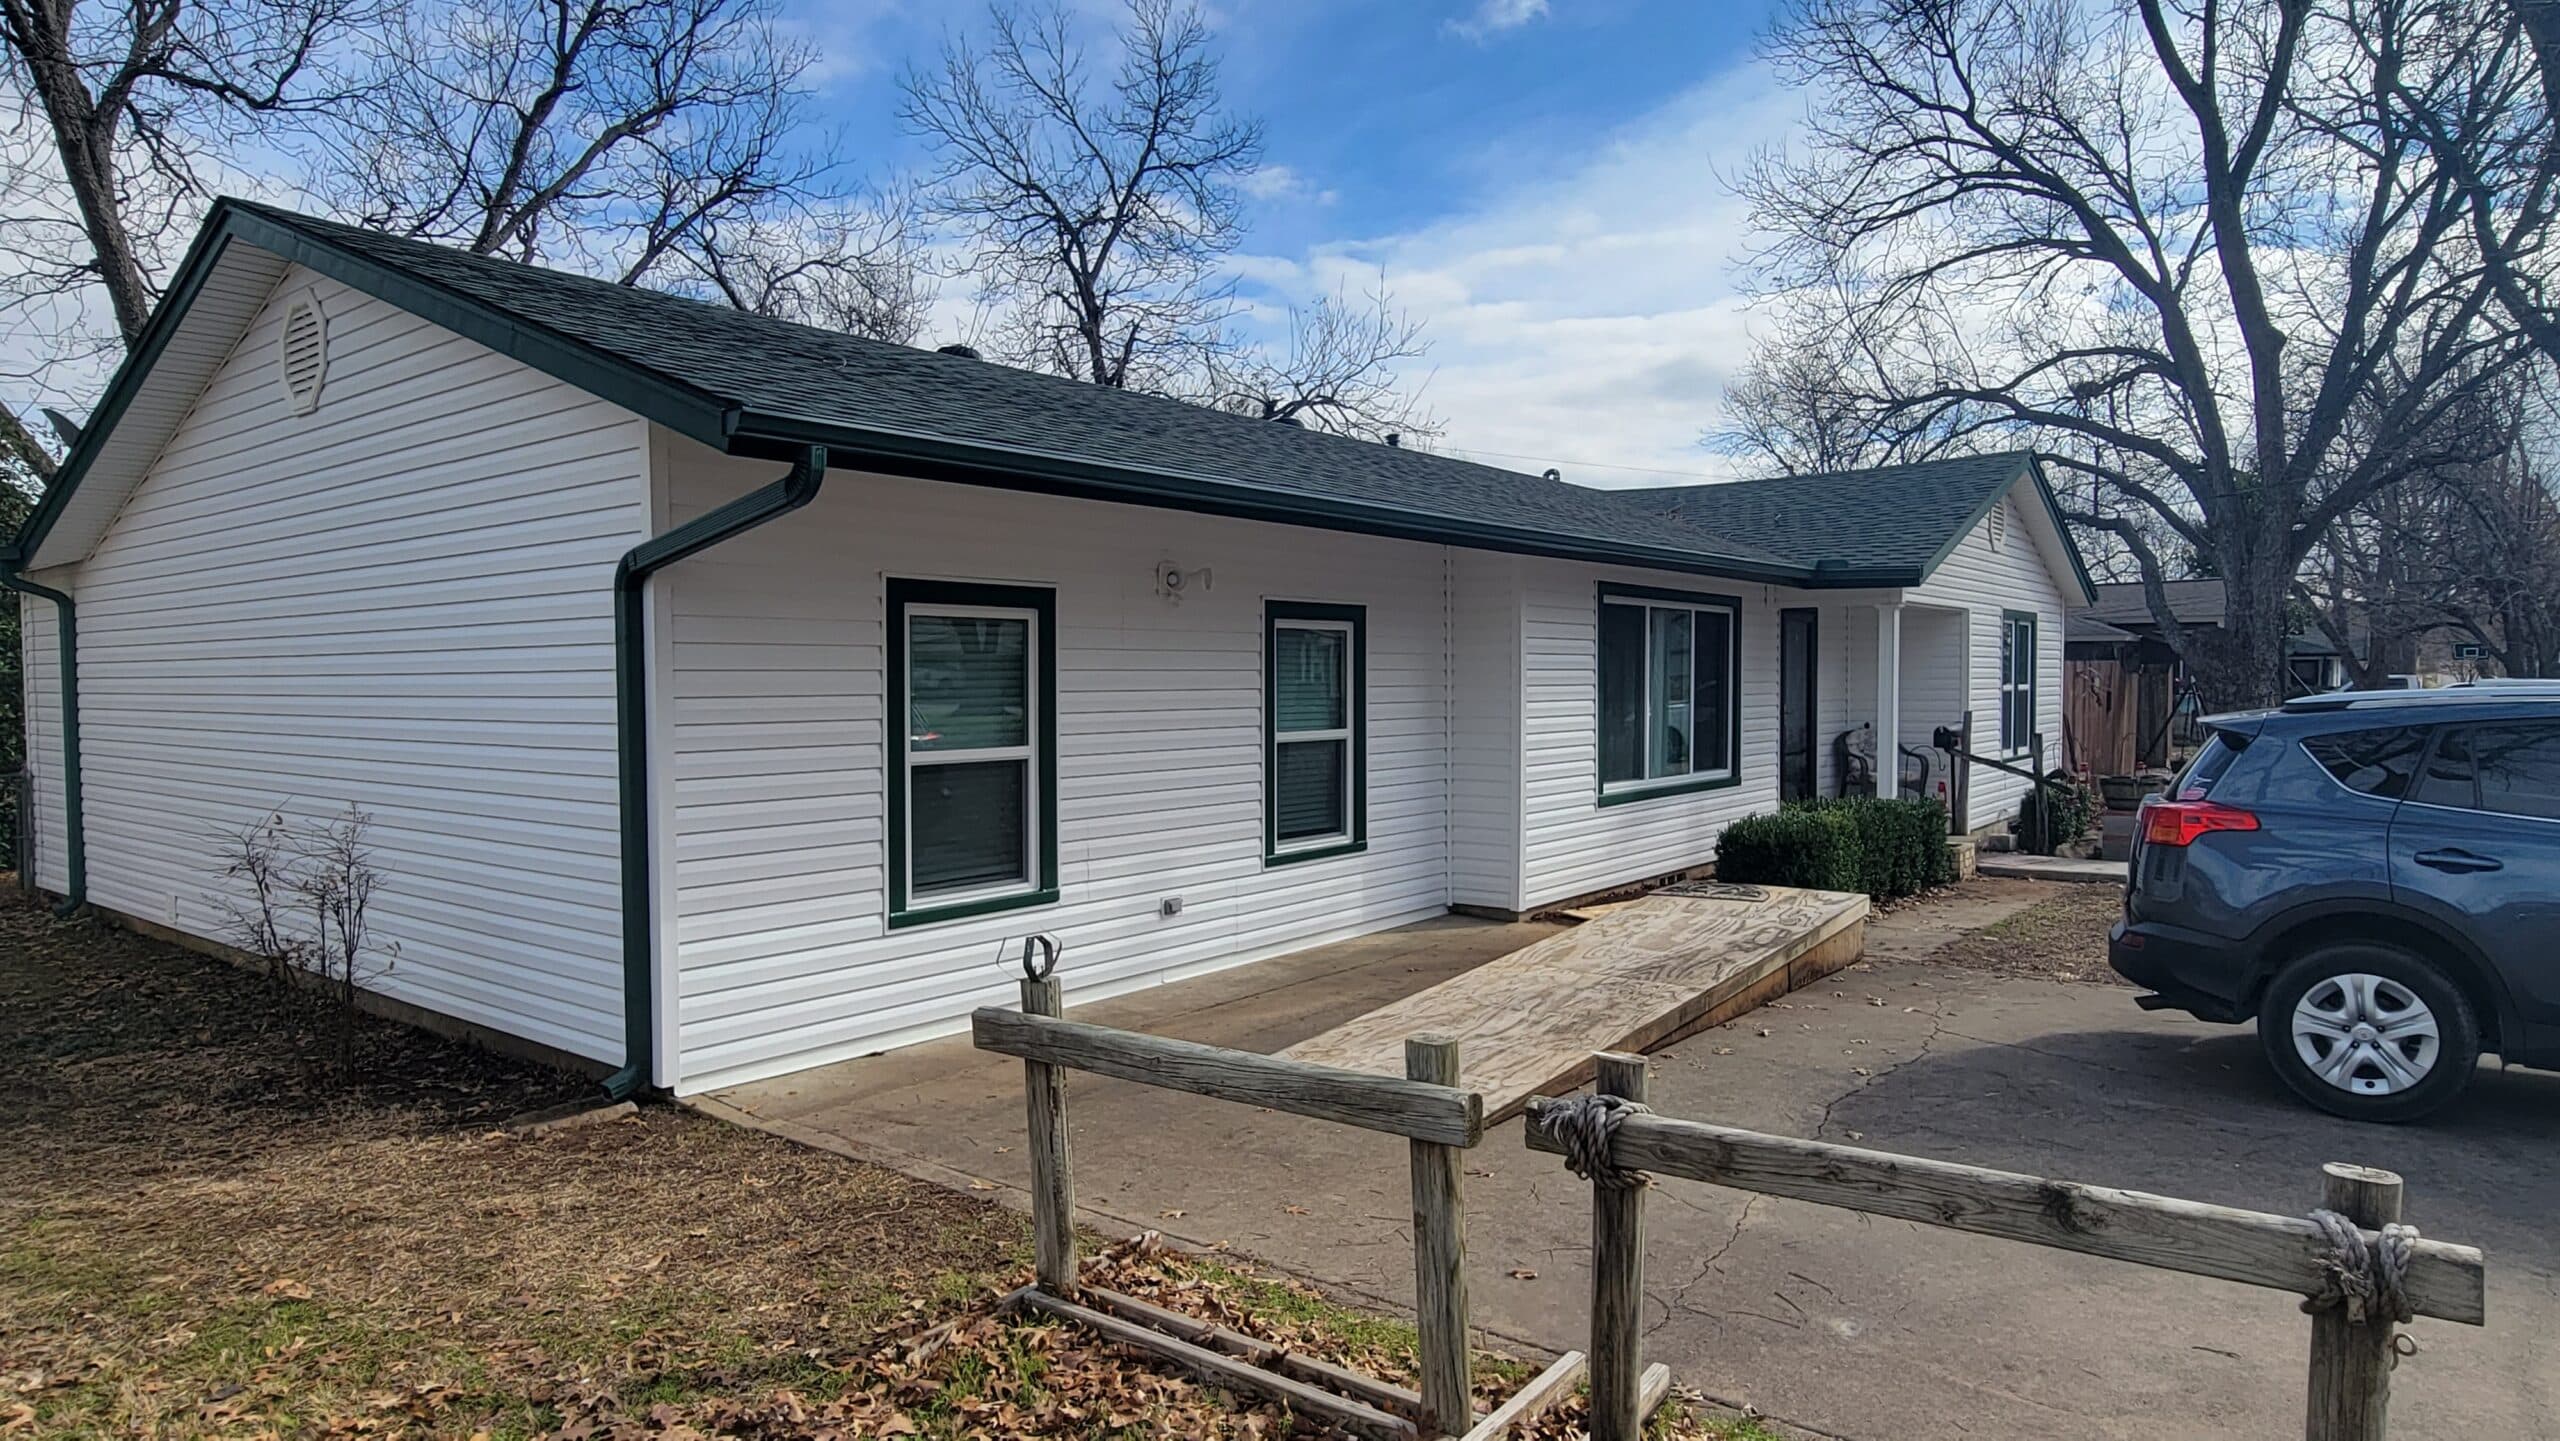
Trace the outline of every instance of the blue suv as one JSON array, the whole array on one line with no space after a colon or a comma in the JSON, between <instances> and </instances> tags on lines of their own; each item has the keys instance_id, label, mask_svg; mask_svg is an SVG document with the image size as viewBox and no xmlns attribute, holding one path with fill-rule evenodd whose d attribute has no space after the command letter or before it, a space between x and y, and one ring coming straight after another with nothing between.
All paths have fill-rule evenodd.
<instances>
[{"instance_id":1,"label":"blue suv","mask_svg":"<svg viewBox=\"0 0 2560 1441\"><path fill-rule=\"evenodd\" d=\"M2209 718L2207 742L2166 794L2147 801L2138 820L2124 916L2110 931L2111 966L2148 992L2137 1003L2230 1023L2252 1018L2274 1071L2315 1107L2366 1121L2410 1121L2450 1103L2468 1084L2484 1049L2517 1064L2560 1069L2560 682L2495 682L2437 690L2331 694L2294 700L2278 710Z\"/></svg>"}]
</instances>

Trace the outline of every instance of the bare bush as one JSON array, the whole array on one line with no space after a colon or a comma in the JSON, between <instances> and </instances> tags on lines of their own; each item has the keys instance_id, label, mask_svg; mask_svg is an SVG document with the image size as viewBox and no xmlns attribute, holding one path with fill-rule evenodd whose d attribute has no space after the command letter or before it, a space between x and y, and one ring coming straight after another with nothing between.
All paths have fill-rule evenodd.
<instances>
[{"instance_id":1,"label":"bare bush","mask_svg":"<svg viewBox=\"0 0 2560 1441\"><path fill-rule=\"evenodd\" d=\"M373 817L353 802L326 820L301 824L287 819L283 805L222 837L222 878L246 884L210 898L225 918L227 939L264 961L279 983L311 984L329 1000L333 1023L332 1065L343 1071L351 1065L359 994L391 970L400 948L375 937L369 909L382 881L368 837Z\"/></svg>"}]
</instances>

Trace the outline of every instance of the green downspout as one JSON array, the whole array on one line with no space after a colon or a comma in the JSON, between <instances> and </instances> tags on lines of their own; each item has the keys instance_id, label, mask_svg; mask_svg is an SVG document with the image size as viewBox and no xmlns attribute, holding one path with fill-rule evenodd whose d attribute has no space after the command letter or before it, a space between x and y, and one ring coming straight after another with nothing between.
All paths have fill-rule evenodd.
<instances>
[{"instance_id":1,"label":"green downspout","mask_svg":"<svg viewBox=\"0 0 2560 1441\"><path fill-rule=\"evenodd\" d=\"M24 558L14 553L0 555L0 586L52 602L57 609L58 668L61 691L63 792L66 864L66 892L53 913L67 917L82 908L86 899L85 834L77 674L76 605L71 595L23 578L19 570ZM22 850L27 817L20 817Z\"/></svg>"},{"instance_id":2,"label":"green downspout","mask_svg":"<svg viewBox=\"0 0 2560 1441\"><path fill-rule=\"evenodd\" d=\"M603 1083L610 1097L620 1100L648 1087L654 1068L655 915L650 848L649 752L646 701L649 666L643 604L645 580L656 571L811 502L823 484L828 455L825 447L809 446L784 477L634 547L619 561L614 578L615 657L626 1062Z\"/></svg>"}]
</instances>

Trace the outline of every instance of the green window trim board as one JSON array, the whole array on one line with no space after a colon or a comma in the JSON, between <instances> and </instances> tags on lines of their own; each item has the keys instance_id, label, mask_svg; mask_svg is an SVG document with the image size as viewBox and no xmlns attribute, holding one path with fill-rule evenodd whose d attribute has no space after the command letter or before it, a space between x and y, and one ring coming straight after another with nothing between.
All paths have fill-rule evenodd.
<instances>
[{"instance_id":1,"label":"green window trim board","mask_svg":"<svg viewBox=\"0 0 2560 1441\"><path fill-rule=\"evenodd\" d=\"M1366 606L1267 599L1263 627L1263 857L1266 868L1361 853L1366 847L1368 759L1367 615ZM1338 841L1289 847L1280 837L1282 809L1281 746L1286 743L1280 725L1283 675L1280 660L1280 633L1293 622L1341 628L1346 638L1342 691L1346 713L1346 826Z\"/></svg>"},{"instance_id":2,"label":"green window trim board","mask_svg":"<svg viewBox=\"0 0 2560 1441\"><path fill-rule=\"evenodd\" d=\"M1605 808L1734 787L1741 783L1743 770L1741 734L1744 608L1738 595L1685 591L1602 581L1596 590L1593 634L1594 804ZM1724 612L1729 618L1723 679L1725 763L1721 774L1635 783L1610 781L1611 731L1607 717L1608 676L1604 672L1600 621L1612 601L1657 601ZM1640 732L1652 720L1649 713L1638 720ZM1693 696L1697 678L1693 673L1689 681Z\"/></svg>"},{"instance_id":3,"label":"green window trim board","mask_svg":"<svg viewBox=\"0 0 2560 1441\"><path fill-rule=\"evenodd\" d=\"M2039 617L2032 612L2004 609L2001 613L2001 677L1999 735L2003 755L2014 756L2030 752L2038 720L2041 695L2041 626ZM2011 688L2016 678L2016 635L2022 625L2025 631L2026 695L2025 712L2026 726L2019 732L2010 705Z\"/></svg>"},{"instance_id":4,"label":"green window trim board","mask_svg":"<svg viewBox=\"0 0 2560 1441\"><path fill-rule=\"evenodd\" d=\"M886 685L883 718L884 778L887 795L887 927L893 930L1055 903L1060 895L1057 831L1057 677L1056 590L1050 587L892 578L885 586ZM909 850L914 819L910 812L908 726L912 726L908 613L911 606L931 612L935 606L1031 612L1036 633L1031 656L1028 776L1035 801L1027 845L1027 889L940 904L914 898Z\"/></svg>"}]
</instances>

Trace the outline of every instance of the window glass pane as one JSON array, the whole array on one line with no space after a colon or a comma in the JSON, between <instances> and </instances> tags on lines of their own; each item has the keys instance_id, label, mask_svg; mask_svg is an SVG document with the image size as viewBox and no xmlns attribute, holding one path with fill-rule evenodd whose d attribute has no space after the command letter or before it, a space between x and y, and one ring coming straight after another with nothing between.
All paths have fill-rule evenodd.
<instances>
[{"instance_id":1,"label":"window glass pane","mask_svg":"<svg viewBox=\"0 0 2560 1441\"><path fill-rule=\"evenodd\" d=\"M1348 725L1347 680L1348 632L1285 626L1276 627L1274 638L1277 693L1272 701L1277 732L1342 729Z\"/></svg>"},{"instance_id":2,"label":"window glass pane","mask_svg":"<svg viewBox=\"0 0 2560 1441\"><path fill-rule=\"evenodd\" d=\"M1276 839L1283 844L1320 837L1348 834L1345 776L1347 743L1338 739L1307 742L1284 742L1276 745Z\"/></svg>"},{"instance_id":3,"label":"window glass pane","mask_svg":"<svg viewBox=\"0 0 2560 1441\"><path fill-rule=\"evenodd\" d=\"M2364 794L2395 799L2405 794L2428 735L2423 729L2394 727L2308 738L2303 746L2340 784Z\"/></svg>"},{"instance_id":4,"label":"window glass pane","mask_svg":"<svg viewBox=\"0 0 2560 1441\"><path fill-rule=\"evenodd\" d=\"M1657 609L1650 612L1651 719L1648 777L1682 776L1691 770L1690 718L1693 705L1691 675L1693 661L1690 611Z\"/></svg>"},{"instance_id":5,"label":"window glass pane","mask_svg":"<svg viewBox=\"0 0 2560 1441\"><path fill-rule=\"evenodd\" d=\"M2519 724L2477 727L2471 734L2471 749L2476 761L2480 803L2484 809L2511 815L2560 819L2560 726Z\"/></svg>"},{"instance_id":6,"label":"window glass pane","mask_svg":"<svg viewBox=\"0 0 2560 1441\"><path fill-rule=\"evenodd\" d=\"M2409 799L2426 804L2472 809L2478 806L2470 752L2463 731L2449 731L2442 736L2435 753L2423 768Z\"/></svg>"},{"instance_id":7,"label":"window glass pane","mask_svg":"<svg viewBox=\"0 0 2560 1441\"><path fill-rule=\"evenodd\" d=\"M911 612L907 620L911 748L917 752L1019 746L1029 744L1030 622L1024 618L942 616Z\"/></svg>"},{"instance_id":8,"label":"window glass pane","mask_svg":"<svg viewBox=\"0 0 2560 1441\"><path fill-rule=\"evenodd\" d=\"M1700 611L1693 614L1694 654L1691 730L1696 772L1719 772L1731 766L1729 694L1732 618L1721 611Z\"/></svg>"},{"instance_id":9,"label":"window glass pane","mask_svg":"<svg viewBox=\"0 0 2560 1441\"><path fill-rule=\"evenodd\" d=\"M1599 746L1602 783L1640 779L1644 775L1646 609L1639 606L1605 603L1599 606Z\"/></svg>"},{"instance_id":10,"label":"window glass pane","mask_svg":"<svg viewBox=\"0 0 2560 1441\"><path fill-rule=\"evenodd\" d=\"M1006 760L955 764L918 764L912 769L909 824L911 855L910 894L921 897L937 892L1026 882L1027 761Z\"/></svg>"}]
</instances>

